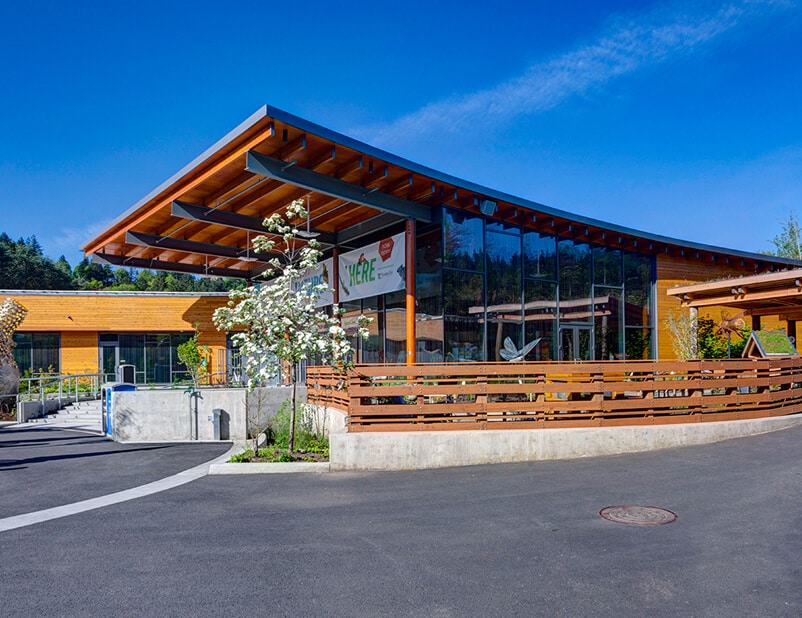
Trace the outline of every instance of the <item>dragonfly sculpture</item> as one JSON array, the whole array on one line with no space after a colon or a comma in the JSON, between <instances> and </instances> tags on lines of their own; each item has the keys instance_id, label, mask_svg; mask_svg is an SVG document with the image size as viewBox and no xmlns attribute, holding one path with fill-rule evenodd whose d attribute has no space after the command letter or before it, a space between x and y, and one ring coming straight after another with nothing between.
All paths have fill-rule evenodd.
<instances>
[{"instance_id":1,"label":"dragonfly sculpture","mask_svg":"<svg viewBox=\"0 0 802 618\"><path fill-rule=\"evenodd\" d=\"M510 362L516 362L524 360L527 354L539 343L542 337L525 344L519 351L509 336L504 339L504 347L499 352L502 358Z\"/></svg>"}]
</instances>

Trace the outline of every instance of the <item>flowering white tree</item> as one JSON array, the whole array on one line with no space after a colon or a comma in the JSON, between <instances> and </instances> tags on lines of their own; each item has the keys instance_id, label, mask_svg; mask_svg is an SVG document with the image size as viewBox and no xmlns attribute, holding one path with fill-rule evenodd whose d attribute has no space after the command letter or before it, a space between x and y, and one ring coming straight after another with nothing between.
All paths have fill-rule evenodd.
<instances>
[{"instance_id":1,"label":"flowering white tree","mask_svg":"<svg viewBox=\"0 0 802 618\"><path fill-rule=\"evenodd\" d=\"M353 350L345 331L340 324L341 311L335 304L331 316L316 306L320 297L327 289L326 283L300 285L306 273L315 269L322 254L315 239L298 239L298 229L288 222L302 220L308 216L303 200L295 200L286 209L286 219L275 213L263 223L272 236L259 236L252 241L256 251L277 254L265 272L266 282L230 292L228 306L215 310L214 321L219 330L238 331L231 337L241 352L248 392L281 374L284 367L291 369L292 398L288 449L293 452L297 411L296 395L298 367L302 361L315 359L343 370L350 364ZM359 316L357 336L367 337L367 318Z\"/></svg>"}]
</instances>

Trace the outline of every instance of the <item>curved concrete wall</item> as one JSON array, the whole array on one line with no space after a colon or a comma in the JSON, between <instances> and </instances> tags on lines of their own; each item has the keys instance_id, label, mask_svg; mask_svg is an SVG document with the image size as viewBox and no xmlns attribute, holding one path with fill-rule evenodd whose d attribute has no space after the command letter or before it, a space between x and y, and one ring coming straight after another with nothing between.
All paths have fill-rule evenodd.
<instances>
[{"instance_id":1,"label":"curved concrete wall","mask_svg":"<svg viewBox=\"0 0 802 618\"><path fill-rule=\"evenodd\" d=\"M802 415L763 419L670 425L597 428L584 428L431 432L392 432L334 433L330 436L331 470L386 470L419 469L497 463L560 459L619 454L702 444L774 431L802 424Z\"/></svg>"}]
</instances>

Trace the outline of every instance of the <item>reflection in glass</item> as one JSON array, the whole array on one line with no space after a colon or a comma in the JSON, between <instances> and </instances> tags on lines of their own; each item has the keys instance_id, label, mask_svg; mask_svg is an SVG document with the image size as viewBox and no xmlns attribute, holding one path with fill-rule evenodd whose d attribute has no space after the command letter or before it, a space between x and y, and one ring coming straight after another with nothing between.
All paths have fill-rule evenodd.
<instances>
[{"instance_id":1,"label":"reflection in glass","mask_svg":"<svg viewBox=\"0 0 802 618\"><path fill-rule=\"evenodd\" d=\"M591 328L587 326L571 325L560 325L561 337L561 360L568 361L575 361L590 360L591 356L591 348L590 344L591 336Z\"/></svg>"},{"instance_id":2,"label":"reflection in glass","mask_svg":"<svg viewBox=\"0 0 802 618\"><path fill-rule=\"evenodd\" d=\"M466 270L480 271L484 269L484 241L483 237L484 229L482 218L472 217L461 213L446 211L444 218L444 266Z\"/></svg>"},{"instance_id":3,"label":"reflection in glass","mask_svg":"<svg viewBox=\"0 0 802 618\"><path fill-rule=\"evenodd\" d=\"M594 298L595 310L594 314L595 332L595 360L614 360L623 358L623 328L622 295L621 289L596 286L594 290Z\"/></svg>"},{"instance_id":4,"label":"reflection in glass","mask_svg":"<svg viewBox=\"0 0 802 618\"><path fill-rule=\"evenodd\" d=\"M171 361L170 363L170 335L163 334L159 335L154 335L150 334L145 336L145 381L149 383L167 383L171 382L170 377Z\"/></svg>"},{"instance_id":5,"label":"reflection in glass","mask_svg":"<svg viewBox=\"0 0 802 618\"><path fill-rule=\"evenodd\" d=\"M483 326L478 319L472 318L447 317L445 321L446 362L480 361L484 359L483 342Z\"/></svg>"},{"instance_id":6,"label":"reflection in glass","mask_svg":"<svg viewBox=\"0 0 802 618\"><path fill-rule=\"evenodd\" d=\"M417 238L416 261L416 291L417 313L429 316L442 316L442 244L441 240L442 230L439 228L421 235Z\"/></svg>"},{"instance_id":7,"label":"reflection in glass","mask_svg":"<svg viewBox=\"0 0 802 618\"><path fill-rule=\"evenodd\" d=\"M605 247L593 246L594 282L595 285L616 286L621 286L623 282L622 250Z\"/></svg>"},{"instance_id":8,"label":"reflection in glass","mask_svg":"<svg viewBox=\"0 0 802 618\"><path fill-rule=\"evenodd\" d=\"M443 351L444 331L444 321L442 317L433 318L433 317L419 315L416 320L416 341L417 345L416 352L416 357L418 362L429 363L440 363L444 362L445 358Z\"/></svg>"},{"instance_id":9,"label":"reflection in glass","mask_svg":"<svg viewBox=\"0 0 802 618\"><path fill-rule=\"evenodd\" d=\"M502 361L499 352L503 346L503 340L509 336L518 350L521 346L522 323L521 256L521 240L519 236L488 232L486 238L487 275L489 283L487 291L488 361Z\"/></svg>"},{"instance_id":10,"label":"reflection in glass","mask_svg":"<svg viewBox=\"0 0 802 618\"><path fill-rule=\"evenodd\" d=\"M484 360L483 346L484 338L484 275L446 270L443 274L444 282L444 301L446 318L445 329L445 352L447 361L472 360Z\"/></svg>"},{"instance_id":11,"label":"reflection in glass","mask_svg":"<svg viewBox=\"0 0 802 618\"><path fill-rule=\"evenodd\" d=\"M406 295L405 290L385 294L383 299L384 307L384 328L385 332L384 341L384 363L406 363Z\"/></svg>"},{"instance_id":12,"label":"reflection in glass","mask_svg":"<svg viewBox=\"0 0 802 618\"><path fill-rule=\"evenodd\" d=\"M556 280L557 276L557 261L556 240L554 236L535 231L526 231L523 238L524 254L524 268L525 276L529 278Z\"/></svg>"},{"instance_id":13,"label":"reflection in glass","mask_svg":"<svg viewBox=\"0 0 802 618\"><path fill-rule=\"evenodd\" d=\"M624 256L625 291L625 322L627 326L648 326L650 322L650 308L652 261L652 257L627 252Z\"/></svg>"},{"instance_id":14,"label":"reflection in glass","mask_svg":"<svg viewBox=\"0 0 802 618\"><path fill-rule=\"evenodd\" d=\"M651 359L651 329L647 328L626 328L625 345L626 358L630 360Z\"/></svg>"},{"instance_id":15,"label":"reflection in glass","mask_svg":"<svg viewBox=\"0 0 802 618\"><path fill-rule=\"evenodd\" d=\"M30 371L36 373L60 372L60 335L56 333L13 333L13 340L16 346L12 353L20 372Z\"/></svg>"},{"instance_id":16,"label":"reflection in glass","mask_svg":"<svg viewBox=\"0 0 802 618\"><path fill-rule=\"evenodd\" d=\"M589 244L568 240L561 240L558 244L559 253L560 291L560 301L583 300L588 306L591 292L591 252Z\"/></svg>"},{"instance_id":17,"label":"reflection in glass","mask_svg":"<svg viewBox=\"0 0 802 618\"><path fill-rule=\"evenodd\" d=\"M527 357L528 360L555 360L554 345L555 329L557 324L556 315L557 310L556 293L557 287L556 283L537 281L525 281L525 308L524 312L525 326L524 344L539 338L542 339Z\"/></svg>"}]
</instances>

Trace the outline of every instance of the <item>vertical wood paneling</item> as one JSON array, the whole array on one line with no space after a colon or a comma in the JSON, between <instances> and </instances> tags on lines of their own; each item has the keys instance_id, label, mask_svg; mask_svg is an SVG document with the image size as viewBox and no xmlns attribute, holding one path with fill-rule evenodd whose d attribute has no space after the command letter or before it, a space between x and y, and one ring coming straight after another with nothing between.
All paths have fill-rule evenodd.
<instances>
[{"instance_id":1,"label":"vertical wood paneling","mask_svg":"<svg viewBox=\"0 0 802 618\"><path fill-rule=\"evenodd\" d=\"M658 356L659 360L677 359L672 347L670 336L665 328L665 321L669 311L689 311L680 307L679 301L668 293L671 287L728 278L756 274L733 265L720 265L661 255L657 259L657 302ZM741 310L723 306L712 306L699 309L699 317L712 319L716 322L721 321L722 311L731 316ZM786 327L785 323L771 316L763 316L762 329Z\"/></svg>"}]
</instances>

